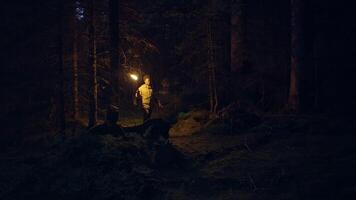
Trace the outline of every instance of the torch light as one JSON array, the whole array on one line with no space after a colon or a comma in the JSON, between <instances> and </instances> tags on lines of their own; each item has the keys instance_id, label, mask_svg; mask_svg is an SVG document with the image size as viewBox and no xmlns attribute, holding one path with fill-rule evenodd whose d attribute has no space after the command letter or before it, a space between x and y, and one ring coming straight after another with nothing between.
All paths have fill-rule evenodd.
<instances>
[{"instance_id":1,"label":"torch light","mask_svg":"<svg viewBox=\"0 0 356 200\"><path fill-rule=\"evenodd\" d=\"M137 81L138 80L138 76L135 74L130 74L131 79L134 79L132 80Z\"/></svg>"}]
</instances>

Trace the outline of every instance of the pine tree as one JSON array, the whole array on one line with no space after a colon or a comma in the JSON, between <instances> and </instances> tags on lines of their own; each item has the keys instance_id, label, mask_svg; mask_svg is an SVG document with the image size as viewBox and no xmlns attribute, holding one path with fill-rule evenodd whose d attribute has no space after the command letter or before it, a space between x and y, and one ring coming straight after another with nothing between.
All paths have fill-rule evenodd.
<instances>
[{"instance_id":1,"label":"pine tree","mask_svg":"<svg viewBox=\"0 0 356 200\"><path fill-rule=\"evenodd\" d=\"M97 119L97 97L98 93L97 76L97 61L96 42L95 21L95 17L94 0L90 0L89 11L89 71L88 69L89 75L89 114L88 127L91 127L96 125Z\"/></svg>"},{"instance_id":2,"label":"pine tree","mask_svg":"<svg viewBox=\"0 0 356 200\"><path fill-rule=\"evenodd\" d=\"M299 84L300 74L300 70L304 64L304 52L303 25L303 0L291 0L291 55L290 78L290 84L289 93L288 106L291 111L296 112L300 111L300 88Z\"/></svg>"},{"instance_id":3,"label":"pine tree","mask_svg":"<svg viewBox=\"0 0 356 200\"><path fill-rule=\"evenodd\" d=\"M214 9L216 4L215 0L210 0L209 5L208 22L207 26L208 42L208 55L209 59L208 66L208 73L209 89L209 93L210 111L215 113L217 111L218 101L217 91L216 78L216 47L215 37L214 30L214 24L216 16L216 13Z\"/></svg>"},{"instance_id":4,"label":"pine tree","mask_svg":"<svg viewBox=\"0 0 356 200\"><path fill-rule=\"evenodd\" d=\"M78 67L78 61L79 57L78 56L78 37L77 18L75 10L76 10L76 2L78 1L71 1L72 6L71 9L72 10L70 18L73 32L72 45L72 85L73 105L72 111L73 117L72 115L74 121L78 119L79 111L79 93L78 88L79 84L78 80L79 76Z\"/></svg>"},{"instance_id":5,"label":"pine tree","mask_svg":"<svg viewBox=\"0 0 356 200\"><path fill-rule=\"evenodd\" d=\"M119 0L111 0L109 1L110 17L109 15L110 21L110 50L111 70L111 88L115 91L111 98L111 104L116 105L118 105L119 101L118 97L119 87L119 64L120 66L119 57L119 52L118 54L119 48Z\"/></svg>"},{"instance_id":6,"label":"pine tree","mask_svg":"<svg viewBox=\"0 0 356 200\"><path fill-rule=\"evenodd\" d=\"M58 83L57 87L58 97L57 96L58 104L58 118L59 132L64 135L66 126L65 118L64 91L64 68L63 60L64 62L63 56L64 58L63 43L63 14L64 6L63 2L59 1L58 2L58 14L57 12L58 18L57 16L58 24L58 37L57 35L58 43L57 49L58 51L58 64L57 62L58 68Z\"/></svg>"}]
</instances>

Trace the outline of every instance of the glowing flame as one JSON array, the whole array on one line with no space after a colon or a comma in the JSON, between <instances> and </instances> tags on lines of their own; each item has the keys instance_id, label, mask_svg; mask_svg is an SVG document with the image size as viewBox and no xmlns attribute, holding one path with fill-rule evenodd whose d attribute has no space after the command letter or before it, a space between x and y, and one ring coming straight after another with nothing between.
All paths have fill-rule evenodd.
<instances>
[{"instance_id":1,"label":"glowing flame","mask_svg":"<svg viewBox=\"0 0 356 200\"><path fill-rule=\"evenodd\" d=\"M130 76L133 80L137 81L138 80L138 76L134 74L130 74Z\"/></svg>"}]
</instances>

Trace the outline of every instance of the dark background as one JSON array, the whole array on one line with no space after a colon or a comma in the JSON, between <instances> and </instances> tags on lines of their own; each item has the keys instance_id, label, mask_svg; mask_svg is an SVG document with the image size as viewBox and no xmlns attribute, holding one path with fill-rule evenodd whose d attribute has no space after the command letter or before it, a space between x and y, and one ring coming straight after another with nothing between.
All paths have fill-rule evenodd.
<instances>
[{"instance_id":1,"label":"dark background","mask_svg":"<svg viewBox=\"0 0 356 200\"><path fill-rule=\"evenodd\" d=\"M217 76L222 107L235 99L245 102L259 112L283 112L288 97L290 56L290 1L279 0L271 2L260 0L234 1L229 6L228 1L221 1L216 8L219 16L216 23L216 34L221 48L217 56L219 61ZM50 120L49 115L56 115L52 107L56 100L56 81L58 77L58 3L54 1L8 1L1 4L1 53L1 80L2 96L1 101L2 121L6 121L5 126L15 126L32 121ZM140 53L137 46L131 49L137 57L128 55L128 64L121 61L121 65L140 66L143 71L152 74L156 86L164 78L170 79L176 91L193 104L206 104L207 75L203 72L208 61L204 27L207 5L205 1L137 1L126 2L128 6L135 9L135 14L121 12L120 17L128 21L123 29L134 29L138 36L146 39L158 50L147 53ZM300 70L301 97L302 113L328 113L332 115L353 116L356 108L354 91L355 79L354 44L355 38L354 7L351 2L313 0L305 3L303 28L304 34L306 64ZM71 29L67 12L64 16L64 63L67 112L70 112L70 52L70 33ZM230 23L230 19L237 15L241 17L243 25L243 42L239 41L235 44L230 39L236 32ZM80 50L82 54L80 65L85 69L87 49L86 39L82 39ZM106 35L104 19L98 18L98 29L103 26L102 35ZM105 13L108 8L100 5L105 1L98 4L99 13ZM230 48L235 45L241 55L230 53ZM86 33L85 18L78 27ZM103 52L107 46L107 39L103 39ZM81 104L84 114L86 109L85 100ZM123 49L129 51L129 47L122 42ZM124 93L130 86L123 84ZM103 56L102 63L107 63L107 57ZM130 94L124 94L123 100L129 98ZM85 77L80 85L85 88ZM86 6L85 1L81 5Z\"/></svg>"}]
</instances>

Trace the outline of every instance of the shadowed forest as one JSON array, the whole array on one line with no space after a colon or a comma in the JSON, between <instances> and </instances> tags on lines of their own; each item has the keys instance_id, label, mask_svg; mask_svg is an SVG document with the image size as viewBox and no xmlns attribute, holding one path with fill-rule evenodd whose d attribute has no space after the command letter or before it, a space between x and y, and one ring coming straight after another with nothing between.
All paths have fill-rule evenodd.
<instances>
[{"instance_id":1,"label":"shadowed forest","mask_svg":"<svg viewBox=\"0 0 356 200\"><path fill-rule=\"evenodd\" d=\"M1 79L0 119L2 123L0 133L0 200L38 199L71 200L78 199L171 200L206 199L217 200L254 199L354 199L356 195L356 112L354 44L356 31L355 6L346 1L316 0L54 0L19 1L4 2L1 6Z\"/></svg>"}]
</instances>

